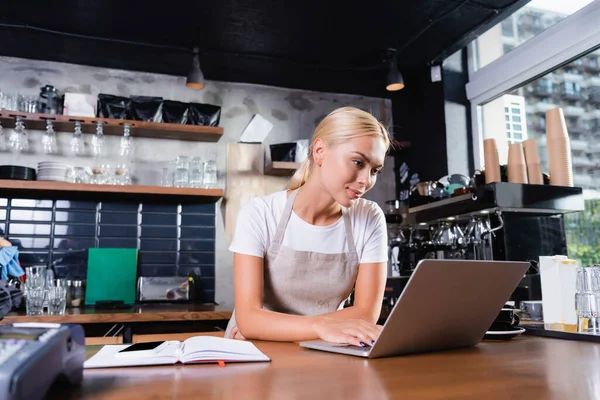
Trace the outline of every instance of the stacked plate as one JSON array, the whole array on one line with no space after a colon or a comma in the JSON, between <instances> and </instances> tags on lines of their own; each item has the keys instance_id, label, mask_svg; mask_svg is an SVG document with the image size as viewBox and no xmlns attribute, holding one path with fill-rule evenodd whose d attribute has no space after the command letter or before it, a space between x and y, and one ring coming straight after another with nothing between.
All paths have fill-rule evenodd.
<instances>
[{"instance_id":1,"label":"stacked plate","mask_svg":"<svg viewBox=\"0 0 600 400\"><path fill-rule=\"evenodd\" d=\"M0 165L0 179L30 180L36 180L36 169L21 166L5 165Z\"/></svg>"},{"instance_id":2,"label":"stacked plate","mask_svg":"<svg viewBox=\"0 0 600 400\"><path fill-rule=\"evenodd\" d=\"M50 161L38 162L37 176L37 180L42 181L54 181L67 182L68 180L67 176L71 168L70 166L66 164L61 162Z\"/></svg>"}]
</instances>

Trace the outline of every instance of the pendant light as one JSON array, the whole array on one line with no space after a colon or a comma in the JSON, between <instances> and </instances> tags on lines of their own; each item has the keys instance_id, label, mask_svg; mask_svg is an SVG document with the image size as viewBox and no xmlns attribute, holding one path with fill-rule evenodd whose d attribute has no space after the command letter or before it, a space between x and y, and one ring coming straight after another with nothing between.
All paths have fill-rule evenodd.
<instances>
[{"instance_id":1,"label":"pendant light","mask_svg":"<svg viewBox=\"0 0 600 400\"><path fill-rule=\"evenodd\" d=\"M204 89L204 76L200 68L199 57L199 48L194 46L193 53L193 61L192 66L189 72L187 77L186 86L192 89L199 90Z\"/></svg>"},{"instance_id":2,"label":"pendant light","mask_svg":"<svg viewBox=\"0 0 600 400\"><path fill-rule=\"evenodd\" d=\"M390 56L389 57L389 71L387 76L387 80L386 89L389 91L398 91L403 89L405 87L403 77L397 67L396 54L395 50L389 49Z\"/></svg>"}]
</instances>

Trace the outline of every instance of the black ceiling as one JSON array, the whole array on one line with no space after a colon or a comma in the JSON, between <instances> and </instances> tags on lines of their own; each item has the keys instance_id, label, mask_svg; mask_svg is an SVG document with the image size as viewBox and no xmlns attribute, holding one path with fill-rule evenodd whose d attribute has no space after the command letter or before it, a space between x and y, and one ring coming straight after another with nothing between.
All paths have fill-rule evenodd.
<instances>
[{"instance_id":1,"label":"black ceiling","mask_svg":"<svg viewBox=\"0 0 600 400\"><path fill-rule=\"evenodd\" d=\"M0 55L66 62L122 69L181 75L186 75L191 62L191 47L198 45L201 51L201 66L207 80L243 82L314 90L382 96L387 96L384 86L387 69L385 61L387 48L397 48L399 69L412 69L438 62L462 47L483 31L530 0L380 0L370 1L308 0L295 2L282 0L219 0L209 1L175 0L166 1L64 0L53 2L31 2L19 0L5 0L0 3ZM143 42L154 46L122 43L123 41ZM96 38L117 39L121 42L104 41Z\"/></svg>"}]
</instances>

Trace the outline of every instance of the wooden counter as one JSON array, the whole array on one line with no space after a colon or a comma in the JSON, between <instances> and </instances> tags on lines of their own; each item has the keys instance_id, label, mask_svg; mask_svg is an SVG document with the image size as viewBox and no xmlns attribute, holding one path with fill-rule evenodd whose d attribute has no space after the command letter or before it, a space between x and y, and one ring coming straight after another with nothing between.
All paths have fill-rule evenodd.
<instances>
[{"instance_id":1,"label":"wooden counter","mask_svg":"<svg viewBox=\"0 0 600 400\"><path fill-rule=\"evenodd\" d=\"M591 399L600 397L600 347L592 343L522 336L505 342L485 341L473 348L443 352L371 360L304 349L293 343L255 342L257 346L272 359L272 363L229 364L223 368L213 365L153 367L93 370L85 370L83 385L66 393L53 393L54 398L85 399L223 399L227 400L278 399L366 399L371 400L404 398L409 399L512 399L516 398L531 399Z\"/></svg>"},{"instance_id":2,"label":"wooden counter","mask_svg":"<svg viewBox=\"0 0 600 400\"><path fill-rule=\"evenodd\" d=\"M101 310L90 308L77 308L67 309L65 315L59 316L52 315L28 316L23 312L16 313L12 312L5 316L0 323L31 322L72 323L80 324L101 323L123 323L146 322L183 321L210 320L230 320L232 313L231 309L212 305L171 304L169 305L139 305L129 309Z\"/></svg>"}]
</instances>

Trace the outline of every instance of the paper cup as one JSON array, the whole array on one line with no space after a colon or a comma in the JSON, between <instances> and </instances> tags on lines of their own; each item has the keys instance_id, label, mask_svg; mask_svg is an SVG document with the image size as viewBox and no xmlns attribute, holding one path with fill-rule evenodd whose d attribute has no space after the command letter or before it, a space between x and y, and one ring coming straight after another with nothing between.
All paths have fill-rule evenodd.
<instances>
[{"instance_id":1,"label":"paper cup","mask_svg":"<svg viewBox=\"0 0 600 400\"><path fill-rule=\"evenodd\" d=\"M521 143L517 143L513 144L510 144L508 150L508 181L515 183L528 183L527 171L524 154L523 147Z\"/></svg>"},{"instance_id":2,"label":"paper cup","mask_svg":"<svg viewBox=\"0 0 600 400\"><path fill-rule=\"evenodd\" d=\"M565 186L573 186L573 179L571 155L570 141L567 136L556 136L554 137L548 137L547 140L548 164L550 175L550 182L552 185Z\"/></svg>"},{"instance_id":3,"label":"paper cup","mask_svg":"<svg viewBox=\"0 0 600 400\"><path fill-rule=\"evenodd\" d=\"M562 137L568 137L568 132L562 108L554 108L546 111L546 134L547 138Z\"/></svg>"},{"instance_id":4,"label":"paper cup","mask_svg":"<svg viewBox=\"0 0 600 400\"><path fill-rule=\"evenodd\" d=\"M527 169L528 183L531 184L543 184L543 177L542 168L540 163L528 163L527 165Z\"/></svg>"},{"instance_id":5,"label":"paper cup","mask_svg":"<svg viewBox=\"0 0 600 400\"><path fill-rule=\"evenodd\" d=\"M501 178L499 160L497 148L495 139L491 138L484 140L484 151L485 173L485 178L486 184L494 182L500 182Z\"/></svg>"}]
</instances>

